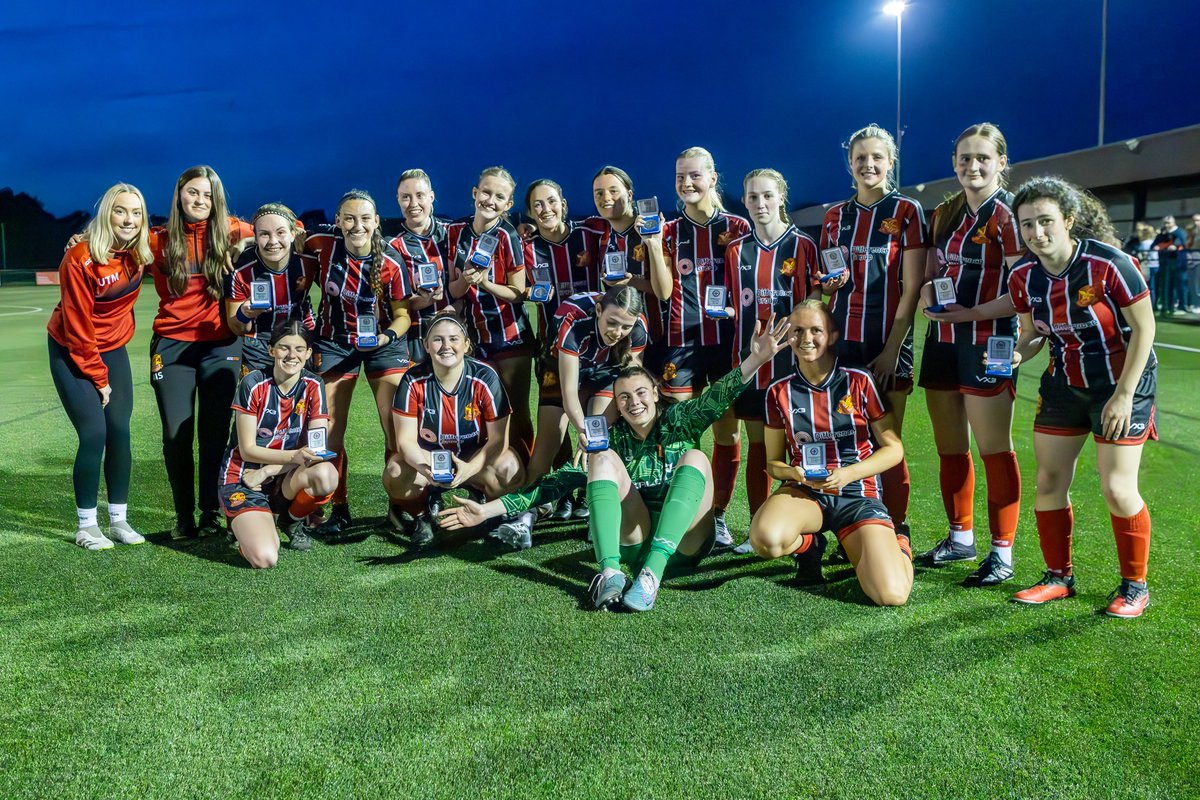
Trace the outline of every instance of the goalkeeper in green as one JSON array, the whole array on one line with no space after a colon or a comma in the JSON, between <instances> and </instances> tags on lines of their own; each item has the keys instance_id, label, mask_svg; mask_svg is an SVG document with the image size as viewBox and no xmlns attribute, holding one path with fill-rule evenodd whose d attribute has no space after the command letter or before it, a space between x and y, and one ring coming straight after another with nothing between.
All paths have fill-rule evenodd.
<instances>
[{"instance_id":1,"label":"goalkeeper in green","mask_svg":"<svg viewBox=\"0 0 1200 800\"><path fill-rule=\"evenodd\" d=\"M443 529L473 527L495 517L512 515L561 498L585 486L590 509L589 528L600 571L589 588L596 609L614 610L618 604L634 612L653 608L666 566L693 568L711 549L714 541L712 473L708 457L698 448L701 435L725 412L761 367L786 346L791 324L772 315L757 323L749 358L694 399L672 404L661 403L657 378L640 366L626 366L612 385L618 417L609 432L609 449L588 454L552 473L528 489L482 504L462 498L459 506L439 512ZM639 567L631 588L620 562Z\"/></svg>"}]
</instances>

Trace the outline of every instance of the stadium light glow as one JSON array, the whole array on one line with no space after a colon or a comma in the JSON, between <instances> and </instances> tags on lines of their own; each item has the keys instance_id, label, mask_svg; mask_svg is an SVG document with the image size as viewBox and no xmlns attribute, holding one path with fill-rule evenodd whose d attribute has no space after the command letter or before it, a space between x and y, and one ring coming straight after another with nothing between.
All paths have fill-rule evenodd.
<instances>
[{"instance_id":1,"label":"stadium light glow","mask_svg":"<svg viewBox=\"0 0 1200 800\"><path fill-rule=\"evenodd\" d=\"M884 5L883 10L886 14L899 17L904 11L906 7L906 3L901 0L893 0Z\"/></svg>"}]
</instances>

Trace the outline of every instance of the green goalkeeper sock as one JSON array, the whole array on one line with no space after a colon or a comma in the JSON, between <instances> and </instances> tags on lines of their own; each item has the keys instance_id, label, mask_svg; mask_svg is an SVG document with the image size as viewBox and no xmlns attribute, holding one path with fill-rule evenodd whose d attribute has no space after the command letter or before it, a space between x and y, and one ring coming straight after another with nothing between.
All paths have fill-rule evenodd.
<instances>
[{"instance_id":1,"label":"green goalkeeper sock","mask_svg":"<svg viewBox=\"0 0 1200 800\"><path fill-rule=\"evenodd\" d=\"M665 567L678 546L679 542L691 526L703 499L706 483L703 473L690 465L677 468L670 484L654 533L649 553L642 568L649 570L661 581Z\"/></svg>"},{"instance_id":2,"label":"green goalkeeper sock","mask_svg":"<svg viewBox=\"0 0 1200 800\"><path fill-rule=\"evenodd\" d=\"M589 512L588 523L597 561L601 569L609 568L620 569L620 548L621 504L617 484L606 479L587 482L586 490Z\"/></svg>"}]
</instances>

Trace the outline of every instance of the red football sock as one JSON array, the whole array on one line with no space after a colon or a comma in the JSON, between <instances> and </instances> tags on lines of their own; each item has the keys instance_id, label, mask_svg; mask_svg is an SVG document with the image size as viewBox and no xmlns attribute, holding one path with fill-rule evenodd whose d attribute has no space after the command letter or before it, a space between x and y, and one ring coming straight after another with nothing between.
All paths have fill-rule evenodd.
<instances>
[{"instance_id":1,"label":"red football sock","mask_svg":"<svg viewBox=\"0 0 1200 800\"><path fill-rule=\"evenodd\" d=\"M723 510L729 506L734 490L741 457L740 439L731 445L714 443L711 459L714 492L713 503L714 508Z\"/></svg>"},{"instance_id":2,"label":"red football sock","mask_svg":"<svg viewBox=\"0 0 1200 800\"><path fill-rule=\"evenodd\" d=\"M973 504L975 485L975 475L971 453L939 453L940 465L939 478L943 502L948 521L951 528L964 531L973 529Z\"/></svg>"},{"instance_id":3,"label":"red football sock","mask_svg":"<svg viewBox=\"0 0 1200 800\"><path fill-rule=\"evenodd\" d=\"M1151 519L1147 508L1144 504L1141 511L1131 517L1126 518L1110 515L1116 541L1121 577L1132 581L1145 582L1147 573L1151 531Z\"/></svg>"},{"instance_id":4,"label":"red football sock","mask_svg":"<svg viewBox=\"0 0 1200 800\"><path fill-rule=\"evenodd\" d=\"M899 464L885 471L882 475L883 502L893 522L898 525L906 520L911 489L910 476L905 458Z\"/></svg>"},{"instance_id":5,"label":"red football sock","mask_svg":"<svg viewBox=\"0 0 1200 800\"><path fill-rule=\"evenodd\" d=\"M745 477L751 517L764 504L770 493L772 480L766 472L766 457L765 444L761 442L750 442L748 458Z\"/></svg>"},{"instance_id":6,"label":"red football sock","mask_svg":"<svg viewBox=\"0 0 1200 800\"><path fill-rule=\"evenodd\" d=\"M332 501L336 504L343 505L347 504L347 489L346 476L348 471L347 464L348 459L345 453L339 453L333 463L338 473L338 484L332 496Z\"/></svg>"},{"instance_id":7,"label":"red football sock","mask_svg":"<svg viewBox=\"0 0 1200 800\"><path fill-rule=\"evenodd\" d=\"M992 546L1012 546L1014 540L1019 518L1021 491L1021 478L1015 452L1007 451L983 455L987 484L987 501L990 533Z\"/></svg>"},{"instance_id":8,"label":"red football sock","mask_svg":"<svg viewBox=\"0 0 1200 800\"><path fill-rule=\"evenodd\" d=\"M1072 570L1071 557L1071 544L1073 528L1073 510L1069 505L1065 508L1043 511L1039 510L1035 511L1036 522L1040 545L1046 564L1050 571L1060 576L1070 575Z\"/></svg>"},{"instance_id":9,"label":"red football sock","mask_svg":"<svg viewBox=\"0 0 1200 800\"><path fill-rule=\"evenodd\" d=\"M314 497L305 490L301 489L293 500L289 506L288 512L292 519L298 520L305 518L319 506L329 502L332 495L325 495L318 497Z\"/></svg>"}]
</instances>

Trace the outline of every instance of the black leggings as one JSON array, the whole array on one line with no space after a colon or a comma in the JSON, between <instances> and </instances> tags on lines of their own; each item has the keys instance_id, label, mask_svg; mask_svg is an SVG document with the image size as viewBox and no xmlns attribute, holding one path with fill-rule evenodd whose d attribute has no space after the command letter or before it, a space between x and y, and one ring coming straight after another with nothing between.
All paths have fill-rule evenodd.
<instances>
[{"instance_id":1,"label":"black leggings","mask_svg":"<svg viewBox=\"0 0 1200 800\"><path fill-rule=\"evenodd\" d=\"M227 342L188 342L155 335L151 343L151 384L154 389L163 430L163 454L176 517L182 520L193 519L197 498L193 441L199 435L199 509L203 512L219 513L218 486L219 471L229 436L232 403L240 375L241 345L238 339Z\"/></svg>"},{"instance_id":2,"label":"black leggings","mask_svg":"<svg viewBox=\"0 0 1200 800\"><path fill-rule=\"evenodd\" d=\"M57 393L77 434L79 443L74 462L73 483L76 507L88 509L97 507L102 461L109 503L124 504L128 502L131 468L130 422L133 404L133 389L129 359L124 346L100 355L107 368L111 394L108 406L102 406L99 393L90 379L85 376L71 357L67 349L48 336L50 371Z\"/></svg>"}]
</instances>

